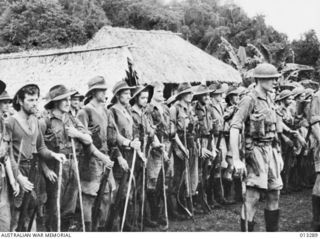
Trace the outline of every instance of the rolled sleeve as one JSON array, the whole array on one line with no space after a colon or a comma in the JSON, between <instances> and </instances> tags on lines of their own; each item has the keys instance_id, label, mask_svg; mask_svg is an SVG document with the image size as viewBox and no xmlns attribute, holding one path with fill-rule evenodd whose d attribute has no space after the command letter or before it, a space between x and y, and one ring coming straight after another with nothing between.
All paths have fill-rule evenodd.
<instances>
[{"instance_id":1,"label":"rolled sleeve","mask_svg":"<svg viewBox=\"0 0 320 239\"><path fill-rule=\"evenodd\" d=\"M246 120L249 115L252 111L254 106L254 103L252 97L248 96L245 96L239 103L238 109L234 115L234 116L232 119L230 128L235 128L240 130L243 128L243 124Z\"/></svg>"}]
</instances>

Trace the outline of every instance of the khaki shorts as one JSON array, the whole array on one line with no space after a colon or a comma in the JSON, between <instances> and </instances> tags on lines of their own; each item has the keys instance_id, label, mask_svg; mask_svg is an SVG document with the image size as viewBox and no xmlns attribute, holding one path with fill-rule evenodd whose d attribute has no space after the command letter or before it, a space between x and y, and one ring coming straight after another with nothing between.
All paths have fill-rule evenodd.
<instances>
[{"instance_id":1,"label":"khaki shorts","mask_svg":"<svg viewBox=\"0 0 320 239\"><path fill-rule=\"evenodd\" d=\"M247 164L247 172L248 174L246 180L246 185L248 186L255 187L266 190L281 190L283 186L282 180L280 175L283 165L281 156L271 145L267 145L259 146L255 145L253 148L253 162L255 165L256 171L251 165Z\"/></svg>"}]
</instances>

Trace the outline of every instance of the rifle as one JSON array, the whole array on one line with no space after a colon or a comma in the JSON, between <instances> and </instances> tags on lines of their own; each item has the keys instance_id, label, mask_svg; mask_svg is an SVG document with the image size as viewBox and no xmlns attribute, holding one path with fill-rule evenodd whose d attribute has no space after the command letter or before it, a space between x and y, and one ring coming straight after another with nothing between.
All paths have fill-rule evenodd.
<instances>
[{"instance_id":1,"label":"rifle","mask_svg":"<svg viewBox=\"0 0 320 239\"><path fill-rule=\"evenodd\" d=\"M146 163L148 162L144 162L143 165L143 169L142 186L142 198L141 215L141 231L143 231L144 225L144 212L145 196L145 185ZM149 137L145 136L144 135L143 149L143 153L146 158L147 158L146 154L147 138Z\"/></svg>"},{"instance_id":2,"label":"rifle","mask_svg":"<svg viewBox=\"0 0 320 239\"><path fill-rule=\"evenodd\" d=\"M82 225L83 232L85 232L84 212L83 208L82 193L80 178L78 164L78 162L75 147L74 139L72 137L71 140L73 154L73 158L75 162L75 166L77 181L79 193L79 201L81 213L81 217Z\"/></svg>"},{"instance_id":3,"label":"rifle","mask_svg":"<svg viewBox=\"0 0 320 239\"><path fill-rule=\"evenodd\" d=\"M33 222L34 216L32 216L29 222L28 228L25 227L25 223L28 216L28 210L31 203L32 197L32 191L30 191L24 193L23 199L21 207L21 210L16 231L19 232L30 230ZM37 166L38 158L37 154L34 154L32 159L31 161L31 165L30 170L28 176L28 180L35 185L36 184L37 176ZM35 212L37 207L36 205Z\"/></svg>"},{"instance_id":4,"label":"rifle","mask_svg":"<svg viewBox=\"0 0 320 239\"><path fill-rule=\"evenodd\" d=\"M163 187L164 206L165 210L166 224L166 226L162 229L167 230L168 230L169 226L168 214L167 203L166 191L165 182L165 172L164 161L164 157L162 157L162 162L161 160L162 166L161 164L162 170ZM163 139L161 136L161 143L163 143Z\"/></svg>"},{"instance_id":5,"label":"rifle","mask_svg":"<svg viewBox=\"0 0 320 239\"><path fill-rule=\"evenodd\" d=\"M193 205L192 194L191 190L192 190L191 186L190 171L189 158L190 160L190 151L189 154L187 158L185 160L185 172L184 170L185 175L186 189L187 197L189 198L191 206L191 215L193 222L194 220L194 212ZM187 138L186 125L184 125L184 144L187 149Z\"/></svg>"},{"instance_id":6,"label":"rifle","mask_svg":"<svg viewBox=\"0 0 320 239\"><path fill-rule=\"evenodd\" d=\"M126 217L126 213L129 200L131 188L131 183L132 183L135 164L136 158L136 153L137 153L135 149L134 151L132 163L132 166L130 171L130 175L129 179L127 192L125 202L123 215L122 220L121 227L121 231L122 233L123 229Z\"/></svg>"},{"instance_id":7,"label":"rifle","mask_svg":"<svg viewBox=\"0 0 320 239\"><path fill-rule=\"evenodd\" d=\"M57 225L58 223L57 228L58 230L56 231L60 232L61 230L61 214L60 207L61 209L60 200L61 192L62 176L62 162L60 162L59 165L58 183L57 202L57 216L58 220Z\"/></svg>"},{"instance_id":8,"label":"rifle","mask_svg":"<svg viewBox=\"0 0 320 239\"><path fill-rule=\"evenodd\" d=\"M98 227L98 221L100 217L101 212L100 208L103 198L104 193L106 188L110 172L110 169L105 169L100 182L100 186L98 191L97 196L94 202L92 214L92 231L97 231Z\"/></svg>"}]
</instances>

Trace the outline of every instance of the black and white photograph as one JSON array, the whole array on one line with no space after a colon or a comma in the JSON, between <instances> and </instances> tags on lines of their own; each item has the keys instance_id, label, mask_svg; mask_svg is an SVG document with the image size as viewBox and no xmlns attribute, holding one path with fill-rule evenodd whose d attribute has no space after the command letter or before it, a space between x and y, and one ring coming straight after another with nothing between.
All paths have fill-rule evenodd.
<instances>
[{"instance_id":1,"label":"black and white photograph","mask_svg":"<svg viewBox=\"0 0 320 239\"><path fill-rule=\"evenodd\" d=\"M140 238L153 236L162 237L198 237L249 238L253 236L275 237L318 238L320 225L320 0L0 0L0 237L83 238L91 235L95 238Z\"/></svg>"}]
</instances>

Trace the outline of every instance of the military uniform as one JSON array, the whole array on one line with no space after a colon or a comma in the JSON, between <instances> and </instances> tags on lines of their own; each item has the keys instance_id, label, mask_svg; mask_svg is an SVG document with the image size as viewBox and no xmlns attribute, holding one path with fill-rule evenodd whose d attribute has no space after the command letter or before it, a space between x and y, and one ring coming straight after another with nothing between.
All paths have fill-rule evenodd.
<instances>
[{"instance_id":1,"label":"military uniform","mask_svg":"<svg viewBox=\"0 0 320 239\"><path fill-rule=\"evenodd\" d=\"M32 197L33 206L29 212L27 219L26 217L25 225L26 229L33 212L38 209L35 207L39 204L38 200L40 200L40 183L42 175L40 175L39 170L39 165L38 158L34 155L39 154L41 158L45 159L49 162L51 158L51 152L47 148L44 143L43 137L40 129L40 125L36 117L30 115L29 123L31 128L27 128L20 120L22 120L16 115L12 115L6 122L6 131L7 131L11 141L14 159L16 160L16 164L19 159L19 172L24 176L28 177L32 164L34 163L36 169L36 173L33 193L31 193ZM19 196L14 198L13 203L11 230L15 230L17 227L20 214L20 211L24 196L25 192L20 192ZM34 221L33 228L35 228L36 224Z\"/></svg>"},{"instance_id":2,"label":"military uniform","mask_svg":"<svg viewBox=\"0 0 320 239\"><path fill-rule=\"evenodd\" d=\"M194 196L196 192L199 180L198 175L198 153L195 140L195 116L193 112L191 107L182 103L181 101L178 101L172 105L170 109L171 129L171 135L177 134L180 140L184 145L185 148L189 150L189 158L185 158L184 154L176 143L174 142L173 146L174 166L174 192L177 192L178 202L184 199L187 194L187 197ZM190 185L186 185L186 181L183 177L185 173L185 165L184 160L189 160L190 170L189 174L190 180ZM191 205L188 205L190 210Z\"/></svg>"},{"instance_id":3,"label":"military uniform","mask_svg":"<svg viewBox=\"0 0 320 239\"><path fill-rule=\"evenodd\" d=\"M312 198L313 220L313 230L319 232L320 230L320 148L319 135L314 135L316 138L315 143L314 156L313 154L314 164L314 168L317 175L316 178L312 193ZM311 102L310 111L308 119L310 126L311 127L316 124L320 124L320 91L317 91L313 97Z\"/></svg>"}]
</instances>

